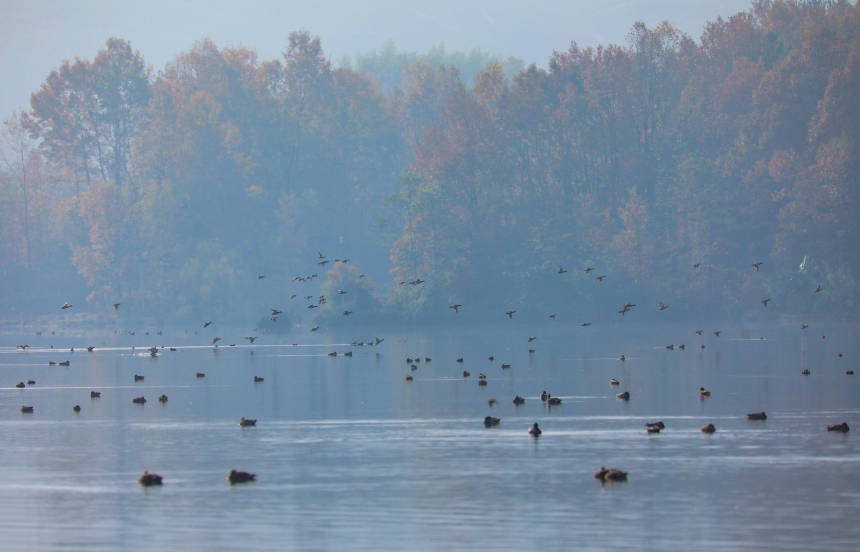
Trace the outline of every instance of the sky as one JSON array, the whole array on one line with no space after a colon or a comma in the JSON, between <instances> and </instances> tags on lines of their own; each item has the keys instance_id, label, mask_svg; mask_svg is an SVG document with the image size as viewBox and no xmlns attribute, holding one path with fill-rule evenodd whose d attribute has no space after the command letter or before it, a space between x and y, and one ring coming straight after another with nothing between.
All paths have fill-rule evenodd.
<instances>
[{"instance_id":1,"label":"sky","mask_svg":"<svg viewBox=\"0 0 860 552\"><path fill-rule=\"evenodd\" d=\"M8 117L14 110L28 108L30 94L38 89L50 72L65 60L92 59L110 36L128 40L156 72L196 41L207 36L219 46L245 46L256 50L261 61L280 57L291 31L305 30L320 37L327 56L337 65L340 59L380 48L391 39L399 50L422 53L441 43L448 52L479 49L501 57L513 56L544 67L553 51L567 49L573 40L583 47L622 42L636 21L644 21L650 28L666 20L698 40L707 22L749 9L752 0L434 0L430 1L386 0L241 0L0 0L0 118Z\"/></svg>"}]
</instances>

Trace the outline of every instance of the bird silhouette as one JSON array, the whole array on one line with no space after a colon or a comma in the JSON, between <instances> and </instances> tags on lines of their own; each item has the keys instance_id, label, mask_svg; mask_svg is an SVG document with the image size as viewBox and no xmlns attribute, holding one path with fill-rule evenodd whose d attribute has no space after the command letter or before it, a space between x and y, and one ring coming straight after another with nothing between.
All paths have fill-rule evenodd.
<instances>
[{"instance_id":1,"label":"bird silhouette","mask_svg":"<svg viewBox=\"0 0 860 552\"><path fill-rule=\"evenodd\" d=\"M244 483L256 480L256 474L240 471L234 469L227 475L227 479L230 484Z\"/></svg>"},{"instance_id":2,"label":"bird silhouette","mask_svg":"<svg viewBox=\"0 0 860 552\"><path fill-rule=\"evenodd\" d=\"M593 267L588 267L584 269L584 270L586 274L596 269Z\"/></svg>"},{"instance_id":3,"label":"bird silhouette","mask_svg":"<svg viewBox=\"0 0 860 552\"><path fill-rule=\"evenodd\" d=\"M695 333L697 336L701 337L703 332L703 330L696 330Z\"/></svg>"},{"instance_id":4,"label":"bird silhouette","mask_svg":"<svg viewBox=\"0 0 860 552\"><path fill-rule=\"evenodd\" d=\"M313 327L309 330L312 332L318 331L317 330L320 328L316 326Z\"/></svg>"},{"instance_id":5,"label":"bird silhouette","mask_svg":"<svg viewBox=\"0 0 860 552\"><path fill-rule=\"evenodd\" d=\"M698 269L700 267L700 263L695 263L692 265L694 269Z\"/></svg>"},{"instance_id":6,"label":"bird silhouette","mask_svg":"<svg viewBox=\"0 0 860 552\"><path fill-rule=\"evenodd\" d=\"M756 272L758 272L761 265L765 263L762 262L758 262L756 263L752 263L754 264L750 265L754 267Z\"/></svg>"},{"instance_id":7,"label":"bird silhouette","mask_svg":"<svg viewBox=\"0 0 860 552\"><path fill-rule=\"evenodd\" d=\"M517 312L515 310L511 310L504 313L509 317L507 318L512 318L512 315Z\"/></svg>"},{"instance_id":8,"label":"bird silhouette","mask_svg":"<svg viewBox=\"0 0 860 552\"><path fill-rule=\"evenodd\" d=\"M713 332L714 335L719 338L721 333L721 331L717 331Z\"/></svg>"},{"instance_id":9,"label":"bird silhouette","mask_svg":"<svg viewBox=\"0 0 860 552\"><path fill-rule=\"evenodd\" d=\"M320 259L324 259L326 258L320 251L318 254L318 258Z\"/></svg>"},{"instance_id":10,"label":"bird silhouette","mask_svg":"<svg viewBox=\"0 0 860 552\"><path fill-rule=\"evenodd\" d=\"M62 310L66 309L71 308L74 306L68 302L66 302L59 308Z\"/></svg>"},{"instance_id":11,"label":"bird silhouette","mask_svg":"<svg viewBox=\"0 0 860 552\"><path fill-rule=\"evenodd\" d=\"M659 305L659 310L664 310L668 308L668 305L663 304L665 303L660 302Z\"/></svg>"},{"instance_id":12,"label":"bird silhouette","mask_svg":"<svg viewBox=\"0 0 860 552\"><path fill-rule=\"evenodd\" d=\"M562 266L560 264L557 273L559 274L563 274L567 272L568 271L564 270Z\"/></svg>"},{"instance_id":13,"label":"bird silhouette","mask_svg":"<svg viewBox=\"0 0 860 552\"><path fill-rule=\"evenodd\" d=\"M528 338L528 342L530 343L536 339L538 338L535 336L531 336Z\"/></svg>"},{"instance_id":14,"label":"bird silhouette","mask_svg":"<svg viewBox=\"0 0 860 552\"><path fill-rule=\"evenodd\" d=\"M353 311L345 310L343 313L344 316L347 316L353 313Z\"/></svg>"},{"instance_id":15,"label":"bird silhouette","mask_svg":"<svg viewBox=\"0 0 860 552\"><path fill-rule=\"evenodd\" d=\"M213 340L212 344L214 345L215 344L219 341L221 340L221 338L216 336Z\"/></svg>"},{"instance_id":16,"label":"bird silhouette","mask_svg":"<svg viewBox=\"0 0 860 552\"><path fill-rule=\"evenodd\" d=\"M119 310L118 309L121 304L122 303L115 303L111 306L113 306L115 310Z\"/></svg>"},{"instance_id":17,"label":"bird silhouette","mask_svg":"<svg viewBox=\"0 0 860 552\"><path fill-rule=\"evenodd\" d=\"M279 309L272 308L271 310L271 314L272 316L276 316L280 314L282 314L283 311L277 310Z\"/></svg>"},{"instance_id":18,"label":"bird silhouette","mask_svg":"<svg viewBox=\"0 0 860 552\"><path fill-rule=\"evenodd\" d=\"M324 260L317 263L317 264L323 267L330 261Z\"/></svg>"},{"instance_id":19,"label":"bird silhouette","mask_svg":"<svg viewBox=\"0 0 860 552\"><path fill-rule=\"evenodd\" d=\"M819 292L823 289L821 285L819 284L814 291L815 292Z\"/></svg>"},{"instance_id":20,"label":"bird silhouette","mask_svg":"<svg viewBox=\"0 0 860 552\"><path fill-rule=\"evenodd\" d=\"M769 299L764 299L760 301L764 306L765 307L767 307L767 303L772 299L767 298Z\"/></svg>"},{"instance_id":21,"label":"bird silhouette","mask_svg":"<svg viewBox=\"0 0 860 552\"><path fill-rule=\"evenodd\" d=\"M462 306L462 304L453 304L448 307L449 308L454 310L455 314L458 313L458 308Z\"/></svg>"},{"instance_id":22,"label":"bird silhouette","mask_svg":"<svg viewBox=\"0 0 860 552\"><path fill-rule=\"evenodd\" d=\"M602 282L605 277L607 277L604 275L602 275L595 278L598 282Z\"/></svg>"},{"instance_id":23,"label":"bird silhouette","mask_svg":"<svg viewBox=\"0 0 860 552\"><path fill-rule=\"evenodd\" d=\"M212 324L211 320L210 322L204 322L203 324L203 328L205 328Z\"/></svg>"},{"instance_id":24,"label":"bird silhouette","mask_svg":"<svg viewBox=\"0 0 860 552\"><path fill-rule=\"evenodd\" d=\"M586 327L591 325L591 323L589 322L585 322L581 324L582 327Z\"/></svg>"},{"instance_id":25,"label":"bird silhouette","mask_svg":"<svg viewBox=\"0 0 860 552\"><path fill-rule=\"evenodd\" d=\"M801 324L801 329L807 329L809 325L801 323L803 324Z\"/></svg>"},{"instance_id":26,"label":"bird silhouette","mask_svg":"<svg viewBox=\"0 0 860 552\"><path fill-rule=\"evenodd\" d=\"M255 278L260 279L262 279L266 277L265 275L259 275Z\"/></svg>"},{"instance_id":27,"label":"bird silhouette","mask_svg":"<svg viewBox=\"0 0 860 552\"><path fill-rule=\"evenodd\" d=\"M547 317L554 320L556 318L556 314L551 314Z\"/></svg>"},{"instance_id":28,"label":"bird silhouette","mask_svg":"<svg viewBox=\"0 0 860 552\"><path fill-rule=\"evenodd\" d=\"M243 338L249 340L250 344L253 344L256 338L256 336L247 336Z\"/></svg>"}]
</instances>

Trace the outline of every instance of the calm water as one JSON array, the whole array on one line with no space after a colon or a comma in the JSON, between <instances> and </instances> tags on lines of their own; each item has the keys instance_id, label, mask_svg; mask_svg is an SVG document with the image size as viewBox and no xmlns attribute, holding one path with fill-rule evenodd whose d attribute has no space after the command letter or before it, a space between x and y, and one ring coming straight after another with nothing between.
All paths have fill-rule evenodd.
<instances>
[{"instance_id":1,"label":"calm water","mask_svg":"<svg viewBox=\"0 0 860 552\"><path fill-rule=\"evenodd\" d=\"M859 368L858 327L705 327L699 339L691 327L526 325L514 322L497 326L424 330L364 329L361 335L317 335L300 329L284 337L261 335L253 347L240 338L248 331L226 328L189 335L177 330L150 337L105 333L0 336L0 532L5 550L105 549L412 550L470 549L819 550L856 550L860 537L860 388L846 368ZM627 483L601 485L592 475L602 464L630 472ZM231 467L258 473L258 482L230 487L225 478ZM163 487L142 489L136 479L144 469L163 475ZM644 422L662 420L667 428L658 435L646 434ZM538 399L543 389L564 401L550 409ZM826 432L826 425L846 421L853 429L847 434ZM153 359L142 349L154 345L177 346ZM384 337L378 346L351 347L350 341ZM487 430L481 423L486 414L501 418L501 426ZM745 413L765 410L766 422L748 422ZM535 421L545 431L538 440L525 433ZM259 419L256 428L238 428L240 417ZM710 421L718 428L712 436L698 430ZM696 390L703 385L713 394L701 401ZM21 390L13 386L30 378L38 383ZM412 373L405 358L423 358ZM208 346L215 334L224 337L219 348ZM478 372L486 373L489 385L478 387ZM516 394L527 397L522 407L511 404ZM666 350L665 345L683 343L687 350ZM130 400L142 394L148 401L141 407ZM23 404L35 406L32 415L19 412ZM630 390L629 403L614 397ZM24 353L14 347L23 342L32 346ZM70 367L47 366L68 359Z\"/></svg>"}]
</instances>

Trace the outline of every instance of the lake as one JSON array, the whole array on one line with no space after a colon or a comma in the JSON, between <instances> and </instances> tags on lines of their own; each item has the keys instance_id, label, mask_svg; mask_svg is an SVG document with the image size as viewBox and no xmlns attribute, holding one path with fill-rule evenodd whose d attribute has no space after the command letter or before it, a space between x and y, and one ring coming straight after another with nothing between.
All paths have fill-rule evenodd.
<instances>
[{"instance_id":1,"label":"lake","mask_svg":"<svg viewBox=\"0 0 860 552\"><path fill-rule=\"evenodd\" d=\"M163 335L70 329L39 335L0 335L0 530L5 550L103 549L264 550L618 549L651 550L856 550L860 537L860 387L846 369L858 367L860 333L854 324L737 325L663 326L630 321L584 327L559 321L537 325L513 320L497 325L437 328L365 328L337 335L297 328L286 336L262 335L250 346L241 328L163 329ZM628 481L602 484L592 474L603 465L629 471ZM255 482L230 486L225 477L234 468L258 474ZM162 487L141 487L136 480L145 469L164 476ZM550 408L538 398L544 389L563 402ZM666 426L658 435L646 433L645 423L661 420ZM825 426L845 421L852 429L847 433L828 432ZM767 421L747 421L746 413L766 411ZM256 427L238 427L241 417L258 419ZM526 434L534 422L544 431L538 439ZM483 427L487 415L502 419L497 427ZM699 431L708 422L717 426L713 435ZM31 379L37 382L20 390L14 384ZM478 373L486 374L487 386L478 386ZM527 399L518 407L511 401L516 394ZM155 358L145 349L164 346ZM375 346L350 344L385 339ZM629 390L629 402L615 396ZM712 392L700 399L700 386ZM48 366L69 359L70 366Z\"/></svg>"}]
</instances>

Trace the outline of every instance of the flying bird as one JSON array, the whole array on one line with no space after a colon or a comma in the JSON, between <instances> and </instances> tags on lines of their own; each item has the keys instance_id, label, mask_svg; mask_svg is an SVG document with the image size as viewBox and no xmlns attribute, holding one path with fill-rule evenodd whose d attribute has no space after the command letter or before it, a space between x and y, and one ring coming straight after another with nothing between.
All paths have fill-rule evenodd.
<instances>
[{"instance_id":1,"label":"flying bird","mask_svg":"<svg viewBox=\"0 0 860 552\"><path fill-rule=\"evenodd\" d=\"M823 289L819 283L814 291L817 292L819 292Z\"/></svg>"},{"instance_id":2,"label":"flying bird","mask_svg":"<svg viewBox=\"0 0 860 552\"><path fill-rule=\"evenodd\" d=\"M560 264L557 273L559 274L563 274L567 272L568 271L564 270L562 266Z\"/></svg>"},{"instance_id":3,"label":"flying bird","mask_svg":"<svg viewBox=\"0 0 860 552\"><path fill-rule=\"evenodd\" d=\"M530 343L536 339L538 338L535 336L531 336L528 338L528 342Z\"/></svg>"},{"instance_id":4,"label":"flying bird","mask_svg":"<svg viewBox=\"0 0 860 552\"><path fill-rule=\"evenodd\" d=\"M602 275L595 278L598 282L602 282L605 277L607 277L604 275Z\"/></svg>"},{"instance_id":5,"label":"flying bird","mask_svg":"<svg viewBox=\"0 0 860 552\"><path fill-rule=\"evenodd\" d=\"M512 319L512 315L517 312L513 310L510 310L505 313L508 317Z\"/></svg>"},{"instance_id":6,"label":"flying bird","mask_svg":"<svg viewBox=\"0 0 860 552\"><path fill-rule=\"evenodd\" d=\"M767 303L772 299L768 298L766 299L760 300L761 303L766 307L767 307Z\"/></svg>"},{"instance_id":7,"label":"flying bird","mask_svg":"<svg viewBox=\"0 0 860 552\"><path fill-rule=\"evenodd\" d=\"M703 332L703 330L696 330L695 333L697 336L701 337Z\"/></svg>"},{"instance_id":8,"label":"flying bird","mask_svg":"<svg viewBox=\"0 0 860 552\"><path fill-rule=\"evenodd\" d=\"M111 306L113 306L115 310L119 310L118 309L121 304L122 303L115 303Z\"/></svg>"},{"instance_id":9,"label":"flying bird","mask_svg":"<svg viewBox=\"0 0 860 552\"><path fill-rule=\"evenodd\" d=\"M717 331L713 332L714 335L719 338L721 333L721 331Z\"/></svg>"},{"instance_id":10,"label":"flying bird","mask_svg":"<svg viewBox=\"0 0 860 552\"><path fill-rule=\"evenodd\" d=\"M462 304L453 304L448 307L448 308L453 309L456 315L458 312L458 308L462 306Z\"/></svg>"},{"instance_id":11,"label":"flying bird","mask_svg":"<svg viewBox=\"0 0 860 552\"><path fill-rule=\"evenodd\" d=\"M256 338L256 336L247 336L243 338L249 340L250 344L253 344Z\"/></svg>"},{"instance_id":12,"label":"flying bird","mask_svg":"<svg viewBox=\"0 0 860 552\"><path fill-rule=\"evenodd\" d=\"M259 275L255 278L260 279L261 279L265 278L265 275Z\"/></svg>"},{"instance_id":13,"label":"flying bird","mask_svg":"<svg viewBox=\"0 0 860 552\"><path fill-rule=\"evenodd\" d=\"M282 312L282 311L272 308L271 311L271 316L276 316L283 313Z\"/></svg>"},{"instance_id":14,"label":"flying bird","mask_svg":"<svg viewBox=\"0 0 860 552\"><path fill-rule=\"evenodd\" d=\"M659 310L664 310L668 308L668 305L663 304L665 303L660 302L659 305Z\"/></svg>"},{"instance_id":15,"label":"flying bird","mask_svg":"<svg viewBox=\"0 0 860 552\"><path fill-rule=\"evenodd\" d=\"M694 269L698 269L700 267L700 263L695 263L692 265Z\"/></svg>"},{"instance_id":16,"label":"flying bird","mask_svg":"<svg viewBox=\"0 0 860 552\"><path fill-rule=\"evenodd\" d=\"M753 266L755 269L757 273L759 270L760 265L765 264L762 262L756 262L758 263L754 263L750 266Z\"/></svg>"},{"instance_id":17,"label":"flying bird","mask_svg":"<svg viewBox=\"0 0 860 552\"><path fill-rule=\"evenodd\" d=\"M213 339L212 345L216 344L219 340L220 342L221 338L217 336Z\"/></svg>"},{"instance_id":18,"label":"flying bird","mask_svg":"<svg viewBox=\"0 0 860 552\"><path fill-rule=\"evenodd\" d=\"M582 327L586 327L591 325L591 323L589 322L585 322L581 324Z\"/></svg>"},{"instance_id":19,"label":"flying bird","mask_svg":"<svg viewBox=\"0 0 860 552\"><path fill-rule=\"evenodd\" d=\"M596 269L592 267L588 267L585 269L584 270L586 274Z\"/></svg>"},{"instance_id":20,"label":"flying bird","mask_svg":"<svg viewBox=\"0 0 860 552\"><path fill-rule=\"evenodd\" d=\"M346 309L343 313L344 316L347 316L353 313L353 311L347 310Z\"/></svg>"},{"instance_id":21,"label":"flying bird","mask_svg":"<svg viewBox=\"0 0 860 552\"><path fill-rule=\"evenodd\" d=\"M551 314L547 317L553 319L555 319L556 318L556 314Z\"/></svg>"},{"instance_id":22,"label":"flying bird","mask_svg":"<svg viewBox=\"0 0 860 552\"><path fill-rule=\"evenodd\" d=\"M71 308L74 306L68 302L66 302L59 308L62 310L66 309Z\"/></svg>"}]
</instances>

